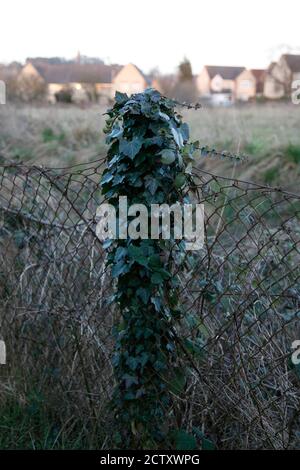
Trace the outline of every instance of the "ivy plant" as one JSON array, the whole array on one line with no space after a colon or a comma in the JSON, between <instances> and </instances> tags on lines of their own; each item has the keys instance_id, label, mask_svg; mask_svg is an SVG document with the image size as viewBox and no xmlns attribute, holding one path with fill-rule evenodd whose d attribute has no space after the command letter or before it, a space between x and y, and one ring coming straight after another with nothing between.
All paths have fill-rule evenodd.
<instances>
[{"instance_id":1,"label":"ivy plant","mask_svg":"<svg viewBox=\"0 0 300 470\"><path fill-rule=\"evenodd\" d=\"M179 251L184 249L184 242L176 243L174 239L127 239L108 240L105 244L108 250L107 258L115 284L114 300L119 308L121 318L115 328L116 342L113 363L115 371L116 384L112 401L116 430L114 438L116 447L131 448L151 448L164 447L174 424L172 413L172 396L180 391L185 383L178 368L177 348L175 335L176 323L182 314L178 304L178 277L173 273ZM188 202L186 191L191 179L191 164L197 147L189 142L189 129L175 109L176 104L153 89L149 89L142 93L129 96L116 92L114 107L107 112L106 126L104 130L109 148L107 158L107 167L103 173L101 182L102 192L108 202L114 206L118 217L119 196L127 196L128 205L143 204L150 209L151 204L170 204Z\"/></svg>"}]
</instances>

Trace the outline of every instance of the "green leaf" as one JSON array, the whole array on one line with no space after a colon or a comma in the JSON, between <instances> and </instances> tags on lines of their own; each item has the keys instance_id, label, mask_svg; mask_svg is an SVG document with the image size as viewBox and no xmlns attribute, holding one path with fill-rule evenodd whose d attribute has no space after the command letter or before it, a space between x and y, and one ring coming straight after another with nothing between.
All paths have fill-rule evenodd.
<instances>
[{"instance_id":1,"label":"green leaf","mask_svg":"<svg viewBox=\"0 0 300 470\"><path fill-rule=\"evenodd\" d=\"M176 158L176 155L174 151L170 149L165 149L160 152L161 158L162 163L165 164L170 164L174 162Z\"/></svg>"},{"instance_id":2,"label":"green leaf","mask_svg":"<svg viewBox=\"0 0 300 470\"><path fill-rule=\"evenodd\" d=\"M113 239L107 239L103 242L102 246L104 250L105 250L111 246L114 241Z\"/></svg>"},{"instance_id":3,"label":"green leaf","mask_svg":"<svg viewBox=\"0 0 300 470\"><path fill-rule=\"evenodd\" d=\"M124 258L126 255L128 250L127 249L127 248L119 246L116 251L115 255L115 259L117 262Z\"/></svg>"},{"instance_id":4,"label":"green leaf","mask_svg":"<svg viewBox=\"0 0 300 470\"><path fill-rule=\"evenodd\" d=\"M180 128L182 137L183 139L183 141L188 141L189 137L189 128L187 123L183 123Z\"/></svg>"},{"instance_id":5,"label":"green leaf","mask_svg":"<svg viewBox=\"0 0 300 470\"><path fill-rule=\"evenodd\" d=\"M184 174L183 173L179 173L179 175L178 173L175 179L175 187L179 189L183 187L184 186L186 182L186 178Z\"/></svg>"},{"instance_id":6,"label":"green leaf","mask_svg":"<svg viewBox=\"0 0 300 470\"><path fill-rule=\"evenodd\" d=\"M205 450L215 450L215 446L213 442L208 439L204 438L202 440L202 449Z\"/></svg>"},{"instance_id":7,"label":"green leaf","mask_svg":"<svg viewBox=\"0 0 300 470\"><path fill-rule=\"evenodd\" d=\"M128 254L130 258L139 264L143 266L147 267L149 262L148 258L145 256L142 248L132 245L128 248Z\"/></svg>"},{"instance_id":8,"label":"green leaf","mask_svg":"<svg viewBox=\"0 0 300 470\"><path fill-rule=\"evenodd\" d=\"M173 136L176 143L180 148L183 147L183 140L182 135L179 129L177 129L173 124L171 127L171 131Z\"/></svg>"},{"instance_id":9,"label":"green leaf","mask_svg":"<svg viewBox=\"0 0 300 470\"><path fill-rule=\"evenodd\" d=\"M215 448L215 446L213 442L207 438L205 436L201 430L197 427L192 427L193 431L196 435L201 441L202 445L202 450L214 450Z\"/></svg>"},{"instance_id":10,"label":"green leaf","mask_svg":"<svg viewBox=\"0 0 300 470\"><path fill-rule=\"evenodd\" d=\"M125 178L125 175L123 174L118 174L114 176L113 181L113 186L115 186L123 182Z\"/></svg>"},{"instance_id":11,"label":"green leaf","mask_svg":"<svg viewBox=\"0 0 300 470\"><path fill-rule=\"evenodd\" d=\"M143 249L141 247L133 245L130 245L128 249L128 254L131 258L135 260L140 257L144 255Z\"/></svg>"},{"instance_id":12,"label":"green leaf","mask_svg":"<svg viewBox=\"0 0 300 470\"><path fill-rule=\"evenodd\" d=\"M149 261L149 266L154 269L157 268L161 268L162 264L161 259L159 255L155 254L155 255L150 256Z\"/></svg>"},{"instance_id":13,"label":"green leaf","mask_svg":"<svg viewBox=\"0 0 300 470\"><path fill-rule=\"evenodd\" d=\"M139 362L138 358L135 357L131 357L131 356L127 358L126 363L129 367L131 370L135 371L137 369Z\"/></svg>"},{"instance_id":14,"label":"green leaf","mask_svg":"<svg viewBox=\"0 0 300 470\"><path fill-rule=\"evenodd\" d=\"M151 297L151 302L155 307L155 309L158 313L161 309L161 299L158 297Z\"/></svg>"},{"instance_id":15,"label":"green leaf","mask_svg":"<svg viewBox=\"0 0 300 470\"><path fill-rule=\"evenodd\" d=\"M161 118L166 121L169 121L170 119L170 118L166 113L160 112L158 113Z\"/></svg>"},{"instance_id":16,"label":"green leaf","mask_svg":"<svg viewBox=\"0 0 300 470\"><path fill-rule=\"evenodd\" d=\"M176 450L196 450L197 448L197 443L196 438L192 435L188 434L186 431L182 430L178 430L176 433L175 441L176 445Z\"/></svg>"},{"instance_id":17,"label":"green leaf","mask_svg":"<svg viewBox=\"0 0 300 470\"><path fill-rule=\"evenodd\" d=\"M123 133L123 128L121 128L117 123L113 128L110 134L107 135L106 139L107 143L110 143L110 141L121 136Z\"/></svg>"},{"instance_id":18,"label":"green leaf","mask_svg":"<svg viewBox=\"0 0 300 470\"><path fill-rule=\"evenodd\" d=\"M123 376L123 380L125 380L125 387L128 388L132 385L135 384L137 385L139 382L138 378L136 376L127 374L124 374Z\"/></svg>"},{"instance_id":19,"label":"green leaf","mask_svg":"<svg viewBox=\"0 0 300 470\"><path fill-rule=\"evenodd\" d=\"M162 276L163 279L169 279L171 277L171 273L164 269L159 267L160 268L156 268L154 267L153 269Z\"/></svg>"},{"instance_id":20,"label":"green leaf","mask_svg":"<svg viewBox=\"0 0 300 470\"><path fill-rule=\"evenodd\" d=\"M144 304L147 305L150 297L150 291L148 289L144 288L139 288L136 293L137 293L137 296L140 297Z\"/></svg>"},{"instance_id":21,"label":"green leaf","mask_svg":"<svg viewBox=\"0 0 300 470\"><path fill-rule=\"evenodd\" d=\"M127 94L126 93L122 93L117 91L115 94L115 100L117 104L122 104L126 102L129 98Z\"/></svg>"},{"instance_id":22,"label":"green leaf","mask_svg":"<svg viewBox=\"0 0 300 470\"><path fill-rule=\"evenodd\" d=\"M163 277L157 272L156 272L152 274L151 278L151 282L154 284L161 284L163 281Z\"/></svg>"},{"instance_id":23,"label":"green leaf","mask_svg":"<svg viewBox=\"0 0 300 470\"><path fill-rule=\"evenodd\" d=\"M105 172L102 177L101 179L101 183L102 185L109 182L113 179L113 174L109 172Z\"/></svg>"},{"instance_id":24,"label":"green leaf","mask_svg":"<svg viewBox=\"0 0 300 470\"><path fill-rule=\"evenodd\" d=\"M122 261L120 261L112 267L112 277L114 278L120 276L120 275L125 273L129 271L130 268L128 264L127 264Z\"/></svg>"},{"instance_id":25,"label":"green leaf","mask_svg":"<svg viewBox=\"0 0 300 470\"><path fill-rule=\"evenodd\" d=\"M122 153L132 159L137 155L141 148L143 143L143 140L139 137L135 137L131 140L122 139L120 142L120 146L119 148Z\"/></svg>"},{"instance_id":26,"label":"green leaf","mask_svg":"<svg viewBox=\"0 0 300 470\"><path fill-rule=\"evenodd\" d=\"M146 181L145 186L149 191L151 195L153 195L155 194L158 187L158 181L156 179L149 177Z\"/></svg>"}]
</instances>

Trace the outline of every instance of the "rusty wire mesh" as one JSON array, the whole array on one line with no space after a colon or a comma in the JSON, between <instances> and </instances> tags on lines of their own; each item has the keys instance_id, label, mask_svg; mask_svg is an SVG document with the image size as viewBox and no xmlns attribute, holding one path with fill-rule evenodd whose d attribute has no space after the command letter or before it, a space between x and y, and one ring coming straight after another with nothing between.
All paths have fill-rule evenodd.
<instances>
[{"instance_id":1,"label":"rusty wire mesh","mask_svg":"<svg viewBox=\"0 0 300 470\"><path fill-rule=\"evenodd\" d=\"M173 402L178 423L187 430L197 425L219 448L300 448L300 412L299 367L291 363L291 348L294 340L300 339L299 221L300 197L277 189L225 178L195 169L194 200L205 204L205 245L200 251L187 253L184 267L179 266L181 285L181 301L185 314L179 331L182 342L182 361L189 377L184 393ZM109 445L111 420L107 406L114 383L111 356L113 348L112 329L117 313L109 300L112 290L110 274L105 265L105 254L95 233L97 208L101 201L99 182L104 160L65 169L49 169L19 164L7 164L0 167L0 333L7 345L8 363L6 368L1 370L1 401L13 396L24 401L31 387L38 388L46 396L48 412L64 424L76 416L88 433L99 422L102 432L101 448Z\"/></svg>"}]
</instances>

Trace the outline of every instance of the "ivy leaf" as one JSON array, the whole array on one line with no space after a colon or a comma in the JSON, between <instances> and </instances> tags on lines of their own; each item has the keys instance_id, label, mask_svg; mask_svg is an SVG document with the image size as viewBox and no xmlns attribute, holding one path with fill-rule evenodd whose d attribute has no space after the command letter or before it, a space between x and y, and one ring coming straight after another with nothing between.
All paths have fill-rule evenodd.
<instances>
[{"instance_id":1,"label":"ivy leaf","mask_svg":"<svg viewBox=\"0 0 300 470\"><path fill-rule=\"evenodd\" d=\"M135 260L144 255L142 248L134 245L130 245L128 249L128 254L131 258Z\"/></svg>"},{"instance_id":2,"label":"ivy leaf","mask_svg":"<svg viewBox=\"0 0 300 470\"><path fill-rule=\"evenodd\" d=\"M184 186L186 182L186 178L184 174L183 173L179 173L179 175L178 173L175 179L175 187L179 189L183 187Z\"/></svg>"},{"instance_id":3,"label":"ivy leaf","mask_svg":"<svg viewBox=\"0 0 300 470\"><path fill-rule=\"evenodd\" d=\"M149 266L152 268L160 268L162 264L161 259L159 255L155 254L155 255L150 256L149 262Z\"/></svg>"},{"instance_id":4,"label":"ivy leaf","mask_svg":"<svg viewBox=\"0 0 300 470\"><path fill-rule=\"evenodd\" d=\"M122 93L117 91L115 94L115 100L117 104L123 104L127 101L128 101L129 98L127 94L126 93Z\"/></svg>"},{"instance_id":5,"label":"ivy leaf","mask_svg":"<svg viewBox=\"0 0 300 470\"><path fill-rule=\"evenodd\" d=\"M156 272L151 275L151 282L154 284L161 284L163 282L163 278L160 273Z\"/></svg>"},{"instance_id":6,"label":"ivy leaf","mask_svg":"<svg viewBox=\"0 0 300 470\"><path fill-rule=\"evenodd\" d=\"M120 155L116 155L108 161L108 167L110 168L116 163L117 163L120 158Z\"/></svg>"},{"instance_id":7,"label":"ivy leaf","mask_svg":"<svg viewBox=\"0 0 300 470\"><path fill-rule=\"evenodd\" d=\"M126 156L127 156L133 160L136 155L138 154L141 148L143 143L142 139L138 137L135 137L131 140L122 139L120 142L120 152L121 152Z\"/></svg>"},{"instance_id":8,"label":"ivy leaf","mask_svg":"<svg viewBox=\"0 0 300 470\"><path fill-rule=\"evenodd\" d=\"M127 388L132 387L130 386L134 384L137 385L139 382L138 378L133 375L125 374L123 376L123 380L125 380L125 387Z\"/></svg>"},{"instance_id":9,"label":"ivy leaf","mask_svg":"<svg viewBox=\"0 0 300 470\"><path fill-rule=\"evenodd\" d=\"M117 123L113 128L110 134L107 135L106 140L107 143L110 143L111 141L112 140L119 137L123 134L123 128L121 128Z\"/></svg>"},{"instance_id":10,"label":"ivy leaf","mask_svg":"<svg viewBox=\"0 0 300 470\"><path fill-rule=\"evenodd\" d=\"M161 307L161 299L158 297L151 297L151 303L155 306L155 310L158 312L160 311Z\"/></svg>"},{"instance_id":11,"label":"ivy leaf","mask_svg":"<svg viewBox=\"0 0 300 470\"><path fill-rule=\"evenodd\" d=\"M175 442L176 440L176 450L196 450L197 448L197 443L196 438L192 435L183 430L178 430L176 433Z\"/></svg>"},{"instance_id":12,"label":"ivy leaf","mask_svg":"<svg viewBox=\"0 0 300 470\"><path fill-rule=\"evenodd\" d=\"M170 119L170 118L166 113L160 112L158 113L161 118L166 121L169 121Z\"/></svg>"},{"instance_id":13,"label":"ivy leaf","mask_svg":"<svg viewBox=\"0 0 300 470\"><path fill-rule=\"evenodd\" d=\"M147 305L150 297L150 291L148 289L144 288L139 288L136 293L138 297L140 297L144 304Z\"/></svg>"},{"instance_id":14,"label":"ivy leaf","mask_svg":"<svg viewBox=\"0 0 300 470\"><path fill-rule=\"evenodd\" d=\"M113 179L113 186L115 186L123 182L125 178L125 175L123 174L116 174Z\"/></svg>"},{"instance_id":15,"label":"ivy leaf","mask_svg":"<svg viewBox=\"0 0 300 470\"><path fill-rule=\"evenodd\" d=\"M185 142L189 140L189 128L187 123L183 123L180 128L182 137Z\"/></svg>"},{"instance_id":16,"label":"ivy leaf","mask_svg":"<svg viewBox=\"0 0 300 470\"><path fill-rule=\"evenodd\" d=\"M131 245L128 250L128 254L132 260L141 265L147 267L149 262L148 258L144 256L144 254L142 248Z\"/></svg>"},{"instance_id":17,"label":"ivy leaf","mask_svg":"<svg viewBox=\"0 0 300 470\"><path fill-rule=\"evenodd\" d=\"M170 149L164 149L164 150L160 152L161 158L162 163L165 164L170 164L174 162L176 158L176 155L174 151Z\"/></svg>"},{"instance_id":18,"label":"ivy leaf","mask_svg":"<svg viewBox=\"0 0 300 470\"><path fill-rule=\"evenodd\" d=\"M102 246L104 250L105 250L111 246L114 240L112 239L107 239L103 242Z\"/></svg>"},{"instance_id":19,"label":"ivy leaf","mask_svg":"<svg viewBox=\"0 0 300 470\"><path fill-rule=\"evenodd\" d=\"M127 252L127 248L119 246L116 251L115 255L115 259L117 262L124 258L126 256Z\"/></svg>"},{"instance_id":20,"label":"ivy leaf","mask_svg":"<svg viewBox=\"0 0 300 470\"><path fill-rule=\"evenodd\" d=\"M171 277L171 273L166 270L162 268L154 268L155 271L159 273L162 277L164 279L169 279Z\"/></svg>"},{"instance_id":21,"label":"ivy leaf","mask_svg":"<svg viewBox=\"0 0 300 470\"><path fill-rule=\"evenodd\" d=\"M112 276L113 278L118 277L122 274L123 274L129 271L130 267L129 268L129 264L127 264L122 261L120 261L112 267Z\"/></svg>"},{"instance_id":22,"label":"ivy leaf","mask_svg":"<svg viewBox=\"0 0 300 470\"><path fill-rule=\"evenodd\" d=\"M145 93L149 93L151 100L152 101L155 103L158 103L161 99L161 95L158 91L153 89L149 89L148 91L147 89Z\"/></svg>"},{"instance_id":23,"label":"ivy leaf","mask_svg":"<svg viewBox=\"0 0 300 470\"><path fill-rule=\"evenodd\" d=\"M127 358L126 363L128 365L130 369L134 371L136 370L139 363L139 360L135 357L131 357L131 356Z\"/></svg>"},{"instance_id":24,"label":"ivy leaf","mask_svg":"<svg viewBox=\"0 0 300 470\"><path fill-rule=\"evenodd\" d=\"M101 185L105 184L109 182L113 179L113 174L109 172L105 172L107 173L104 173L101 179Z\"/></svg>"},{"instance_id":25,"label":"ivy leaf","mask_svg":"<svg viewBox=\"0 0 300 470\"><path fill-rule=\"evenodd\" d=\"M202 450L215 450L215 446L213 442L210 439L206 438L202 431L197 427L192 427L193 431L201 441L202 445Z\"/></svg>"},{"instance_id":26,"label":"ivy leaf","mask_svg":"<svg viewBox=\"0 0 300 470\"><path fill-rule=\"evenodd\" d=\"M181 133L173 124L171 127L171 131L174 139L179 148L183 147L183 138Z\"/></svg>"},{"instance_id":27,"label":"ivy leaf","mask_svg":"<svg viewBox=\"0 0 300 470\"><path fill-rule=\"evenodd\" d=\"M150 178L147 178L145 186L149 191L151 195L153 195L155 194L159 184L158 185L158 181L154 178L148 177Z\"/></svg>"},{"instance_id":28,"label":"ivy leaf","mask_svg":"<svg viewBox=\"0 0 300 470\"><path fill-rule=\"evenodd\" d=\"M215 446L213 442L211 440L204 438L202 440L202 450L215 450Z\"/></svg>"},{"instance_id":29,"label":"ivy leaf","mask_svg":"<svg viewBox=\"0 0 300 470\"><path fill-rule=\"evenodd\" d=\"M141 111L145 116L150 117L153 112L152 104L147 102L142 102L141 105Z\"/></svg>"},{"instance_id":30,"label":"ivy leaf","mask_svg":"<svg viewBox=\"0 0 300 470\"><path fill-rule=\"evenodd\" d=\"M152 137L144 139L144 147L147 148L151 146L152 146L156 145L161 147L162 146L164 141L163 137L159 136L155 136L153 137Z\"/></svg>"}]
</instances>

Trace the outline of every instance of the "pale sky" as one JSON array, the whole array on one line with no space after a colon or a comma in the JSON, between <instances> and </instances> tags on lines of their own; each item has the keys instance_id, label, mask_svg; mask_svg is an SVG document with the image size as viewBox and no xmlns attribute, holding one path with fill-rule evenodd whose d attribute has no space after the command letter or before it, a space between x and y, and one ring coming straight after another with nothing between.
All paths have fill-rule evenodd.
<instances>
[{"instance_id":1,"label":"pale sky","mask_svg":"<svg viewBox=\"0 0 300 470\"><path fill-rule=\"evenodd\" d=\"M13 60L24 61L26 57L44 56L62 56L68 58L74 57L78 50L84 55L95 56L110 62L124 64L132 61L146 72L157 66L163 72L173 72L185 54L191 61L194 73L198 73L204 64L215 65L238 65L255 68L266 67L282 45L287 45L300 50L300 0L294 0L201 0L86 0L82 1L58 0L2 0L0 11L1 16L0 33L0 62L9 62Z\"/></svg>"}]
</instances>

